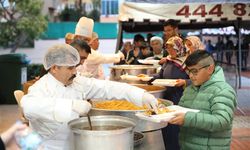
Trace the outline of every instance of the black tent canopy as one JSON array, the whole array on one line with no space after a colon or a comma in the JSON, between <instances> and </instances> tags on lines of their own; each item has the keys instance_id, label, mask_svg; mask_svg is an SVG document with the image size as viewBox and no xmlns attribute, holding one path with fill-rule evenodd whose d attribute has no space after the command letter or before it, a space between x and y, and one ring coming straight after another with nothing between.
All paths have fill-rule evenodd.
<instances>
[{"instance_id":1,"label":"black tent canopy","mask_svg":"<svg viewBox=\"0 0 250 150\"><path fill-rule=\"evenodd\" d=\"M118 52L123 36L123 32L133 33L142 32L158 32L163 31L163 23L169 19L175 19L178 23L179 29L192 29L215 28L226 27L230 26L234 26L236 32L238 37L238 42L241 43L241 33L239 32L241 28L250 29L250 1L246 0L239 0L235 1L225 0L196 0L194 1L190 0L189 3L184 3L180 0L166 0L162 1L160 0L156 1L144 0L129 0L129 2L124 2L121 6L119 12L119 26L117 44L116 49ZM238 44L239 54L240 58L239 61L241 61L241 46L242 45ZM239 66L239 73L241 69L241 66Z\"/></svg>"}]
</instances>

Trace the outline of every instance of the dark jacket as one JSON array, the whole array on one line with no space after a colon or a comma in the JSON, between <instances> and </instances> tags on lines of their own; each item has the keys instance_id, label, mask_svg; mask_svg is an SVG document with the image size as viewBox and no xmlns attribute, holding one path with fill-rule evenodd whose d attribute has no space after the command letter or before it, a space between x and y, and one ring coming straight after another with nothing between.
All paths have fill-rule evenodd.
<instances>
[{"instance_id":1,"label":"dark jacket","mask_svg":"<svg viewBox=\"0 0 250 150\"><path fill-rule=\"evenodd\" d=\"M162 67L159 73L154 76L154 79L189 79L189 77L186 73L182 68L182 67L174 62L170 61L167 61ZM167 87L167 88L164 93L164 97L162 98L167 99L173 101L175 105L177 105L182 95L184 90L183 87Z\"/></svg>"}]
</instances>

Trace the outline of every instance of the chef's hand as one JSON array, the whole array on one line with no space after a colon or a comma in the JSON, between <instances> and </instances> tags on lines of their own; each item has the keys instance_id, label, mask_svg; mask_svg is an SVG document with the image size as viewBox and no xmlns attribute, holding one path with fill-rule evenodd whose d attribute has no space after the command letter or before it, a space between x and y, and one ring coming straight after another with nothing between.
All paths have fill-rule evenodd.
<instances>
[{"instance_id":1,"label":"chef's hand","mask_svg":"<svg viewBox=\"0 0 250 150\"><path fill-rule=\"evenodd\" d=\"M176 82L175 86L179 87L187 85L186 84L186 80L182 79L177 79Z\"/></svg>"},{"instance_id":2,"label":"chef's hand","mask_svg":"<svg viewBox=\"0 0 250 150\"><path fill-rule=\"evenodd\" d=\"M181 127L184 123L185 113L176 113L174 118L173 118L168 122L171 124L180 125Z\"/></svg>"},{"instance_id":3,"label":"chef's hand","mask_svg":"<svg viewBox=\"0 0 250 150\"><path fill-rule=\"evenodd\" d=\"M91 108L91 104L88 102L84 100L74 100L73 103L72 110L79 114L81 116L86 115L89 111Z\"/></svg>"},{"instance_id":4,"label":"chef's hand","mask_svg":"<svg viewBox=\"0 0 250 150\"><path fill-rule=\"evenodd\" d=\"M124 54L120 51L116 54L118 54L120 58L120 60L124 60L125 58Z\"/></svg>"},{"instance_id":5,"label":"chef's hand","mask_svg":"<svg viewBox=\"0 0 250 150\"><path fill-rule=\"evenodd\" d=\"M153 109L156 113L158 113L157 109L158 105L158 101L157 100L153 95L146 92L145 91L142 98L142 102L144 106L145 104L149 109Z\"/></svg>"}]
</instances>

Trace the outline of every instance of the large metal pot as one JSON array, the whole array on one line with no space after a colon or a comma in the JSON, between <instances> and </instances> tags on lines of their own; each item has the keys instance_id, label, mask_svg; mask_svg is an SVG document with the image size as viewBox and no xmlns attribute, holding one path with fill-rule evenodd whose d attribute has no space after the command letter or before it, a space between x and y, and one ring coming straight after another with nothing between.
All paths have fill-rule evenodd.
<instances>
[{"instance_id":1,"label":"large metal pot","mask_svg":"<svg viewBox=\"0 0 250 150\"><path fill-rule=\"evenodd\" d=\"M91 117L91 120L93 128L98 127L103 128L99 130L94 130L84 129L89 127L88 120L86 117L84 117L70 121L68 124L70 128L73 133L74 149L77 150L118 150L116 149L123 150L133 150L134 144L134 139L133 141L135 123L132 119L125 117L111 115L113 116L95 116Z\"/></svg>"},{"instance_id":2,"label":"large metal pot","mask_svg":"<svg viewBox=\"0 0 250 150\"><path fill-rule=\"evenodd\" d=\"M166 87L162 86L149 85L145 84L133 84L131 85L136 86L145 90L153 95L157 98L163 98L164 91L166 90Z\"/></svg>"},{"instance_id":3,"label":"large metal pot","mask_svg":"<svg viewBox=\"0 0 250 150\"><path fill-rule=\"evenodd\" d=\"M162 128L166 126L166 123L156 123L140 119L134 115L136 114L134 113L141 112L143 111L133 110L110 110L104 109L92 108L90 112L88 113L92 116L107 115L115 115L127 117L132 119L135 120L136 124L135 131L142 132L147 132L157 130ZM161 99L162 102L164 102L164 104L173 105L172 101L166 100ZM96 101L97 100L92 100L93 106Z\"/></svg>"},{"instance_id":4,"label":"large metal pot","mask_svg":"<svg viewBox=\"0 0 250 150\"><path fill-rule=\"evenodd\" d=\"M123 80L119 77L122 75L127 74L132 75L145 74L151 76L156 73L158 67L157 66L149 65L115 65L110 67L111 70L110 75L110 80L122 82L133 83L146 83L143 81L135 81Z\"/></svg>"}]
</instances>

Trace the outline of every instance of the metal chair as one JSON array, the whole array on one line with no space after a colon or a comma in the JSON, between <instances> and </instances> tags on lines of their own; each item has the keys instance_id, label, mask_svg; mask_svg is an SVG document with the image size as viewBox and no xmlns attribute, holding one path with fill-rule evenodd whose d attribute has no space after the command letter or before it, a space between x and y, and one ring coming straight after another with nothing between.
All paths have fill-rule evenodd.
<instances>
[{"instance_id":1,"label":"metal chair","mask_svg":"<svg viewBox=\"0 0 250 150\"><path fill-rule=\"evenodd\" d=\"M21 113L21 121L26 124L29 125L29 122L27 118L25 118L22 107L21 106L20 102L23 96L24 96L24 92L20 90L16 90L15 89L14 94L16 100Z\"/></svg>"}]
</instances>

